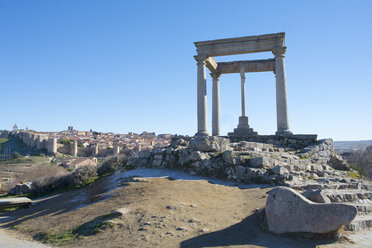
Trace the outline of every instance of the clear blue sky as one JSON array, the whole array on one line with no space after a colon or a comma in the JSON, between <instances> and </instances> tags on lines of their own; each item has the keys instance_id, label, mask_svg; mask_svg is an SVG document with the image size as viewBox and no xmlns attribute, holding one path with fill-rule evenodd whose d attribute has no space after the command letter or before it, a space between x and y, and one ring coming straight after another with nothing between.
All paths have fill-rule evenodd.
<instances>
[{"instance_id":1,"label":"clear blue sky","mask_svg":"<svg viewBox=\"0 0 372 248\"><path fill-rule=\"evenodd\" d=\"M0 84L1 100L0 129L11 129L14 124L42 131L52 131L65 130L70 125L79 130L113 131L118 133L150 131L193 135L196 131L196 62L193 57L196 53L193 42L214 39L282 32L286 32L286 64L290 126L294 133L316 133L321 138L329 137L340 140L372 139L372 1L169 1L98 1L88 0L40 1L0 0ZM261 134L273 134L276 130L275 93L275 79L273 73L246 73L247 104L246 109L251 126ZM221 130L224 135L236 127L240 113L240 77L236 74L221 76ZM211 131L211 80L208 73L208 99L209 131ZM238 59L271 58L273 54L263 53L256 55L235 56ZM217 57L218 61L229 60L234 58Z\"/></svg>"}]
</instances>

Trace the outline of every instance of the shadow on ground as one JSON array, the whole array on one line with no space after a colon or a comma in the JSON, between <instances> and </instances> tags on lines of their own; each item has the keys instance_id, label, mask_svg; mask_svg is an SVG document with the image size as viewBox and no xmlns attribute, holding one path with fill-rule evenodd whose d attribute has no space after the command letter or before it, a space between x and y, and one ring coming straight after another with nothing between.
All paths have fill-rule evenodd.
<instances>
[{"instance_id":1,"label":"shadow on ground","mask_svg":"<svg viewBox=\"0 0 372 248\"><path fill-rule=\"evenodd\" d=\"M79 209L79 208L105 200L111 197L108 193L112 187L112 181L110 176L97 180L94 184L86 186L82 188L43 199L36 205L29 208L22 208L15 211L5 212L0 212L0 226L4 228L11 228L22 223L23 222L49 214L58 215ZM124 186L128 185L128 180L125 182L121 182L120 186Z\"/></svg>"},{"instance_id":2,"label":"shadow on ground","mask_svg":"<svg viewBox=\"0 0 372 248\"><path fill-rule=\"evenodd\" d=\"M258 219L258 215L254 214L247 217L241 222L219 231L204 234L181 242L180 247L185 248L214 247L247 246L258 246L272 248L285 248L296 247L314 248L318 246L318 245L334 243L334 240L314 240L277 235L264 231L259 228Z\"/></svg>"}]
</instances>

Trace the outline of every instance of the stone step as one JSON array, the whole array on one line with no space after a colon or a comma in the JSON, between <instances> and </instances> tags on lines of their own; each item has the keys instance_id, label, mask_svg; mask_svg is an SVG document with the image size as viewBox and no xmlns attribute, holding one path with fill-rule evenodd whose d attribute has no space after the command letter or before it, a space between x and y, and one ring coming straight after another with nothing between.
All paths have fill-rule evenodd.
<instances>
[{"instance_id":1,"label":"stone step","mask_svg":"<svg viewBox=\"0 0 372 248\"><path fill-rule=\"evenodd\" d=\"M372 213L372 200L371 202L365 203L345 203L347 204L354 205L357 209L359 214L367 214Z\"/></svg>"},{"instance_id":2,"label":"stone step","mask_svg":"<svg viewBox=\"0 0 372 248\"><path fill-rule=\"evenodd\" d=\"M353 189L360 189L356 183L344 183L334 184L318 183L314 183L294 184L290 184L290 182L287 183L291 186L288 186L297 190L303 190L303 191L311 189L315 190L320 189L332 189L336 190Z\"/></svg>"},{"instance_id":3,"label":"stone step","mask_svg":"<svg viewBox=\"0 0 372 248\"><path fill-rule=\"evenodd\" d=\"M346 225L344 229L348 231L358 231L372 227L372 214L367 214L369 215L359 215L350 223Z\"/></svg>"},{"instance_id":4,"label":"stone step","mask_svg":"<svg viewBox=\"0 0 372 248\"><path fill-rule=\"evenodd\" d=\"M359 190L354 190L351 189L347 190L323 190L323 191L327 197L332 201L330 202L338 202L338 203L342 202L346 202L363 203L368 204L368 203L372 204L372 193L371 191Z\"/></svg>"}]
</instances>

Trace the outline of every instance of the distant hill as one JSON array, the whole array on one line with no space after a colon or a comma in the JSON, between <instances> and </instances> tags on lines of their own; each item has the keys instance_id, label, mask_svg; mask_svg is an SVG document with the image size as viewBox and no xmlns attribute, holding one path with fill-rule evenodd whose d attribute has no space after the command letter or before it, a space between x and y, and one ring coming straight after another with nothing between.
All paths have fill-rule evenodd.
<instances>
[{"instance_id":1,"label":"distant hill","mask_svg":"<svg viewBox=\"0 0 372 248\"><path fill-rule=\"evenodd\" d=\"M334 146L335 150L340 151L355 150L360 149L364 150L366 147L371 146L372 146L372 140L361 140L359 141L336 141L334 142Z\"/></svg>"}]
</instances>

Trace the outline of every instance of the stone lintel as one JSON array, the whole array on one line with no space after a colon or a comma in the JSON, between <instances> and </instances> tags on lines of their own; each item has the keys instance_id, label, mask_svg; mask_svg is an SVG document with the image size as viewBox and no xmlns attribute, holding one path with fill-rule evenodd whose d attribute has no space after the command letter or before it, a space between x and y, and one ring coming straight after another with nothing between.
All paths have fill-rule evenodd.
<instances>
[{"instance_id":1,"label":"stone lintel","mask_svg":"<svg viewBox=\"0 0 372 248\"><path fill-rule=\"evenodd\" d=\"M213 73L217 73L218 65L214 58L212 57L208 57L206 60L206 67Z\"/></svg>"},{"instance_id":2,"label":"stone lintel","mask_svg":"<svg viewBox=\"0 0 372 248\"><path fill-rule=\"evenodd\" d=\"M219 39L203 41L194 42L195 46L197 47L213 45L224 44L234 43L246 41L260 41L264 40L281 39L284 41L285 37L285 32L279 32L281 33L277 33L267 34L261 35L247 36L232 38Z\"/></svg>"},{"instance_id":3,"label":"stone lintel","mask_svg":"<svg viewBox=\"0 0 372 248\"><path fill-rule=\"evenodd\" d=\"M277 33L275 34L270 34L254 36L250 36L234 38L213 40L206 41L194 42L197 49L198 56L220 56L241 54L261 52L272 51L277 48L285 47L285 33Z\"/></svg>"},{"instance_id":4,"label":"stone lintel","mask_svg":"<svg viewBox=\"0 0 372 248\"><path fill-rule=\"evenodd\" d=\"M268 59L264 60L249 60L241 61L225 62L221 62L217 63L218 65L218 72L222 74L233 73L240 73L241 68L243 65L245 73L246 72L259 72L270 71L274 71L275 67L275 60L273 59Z\"/></svg>"}]
</instances>

